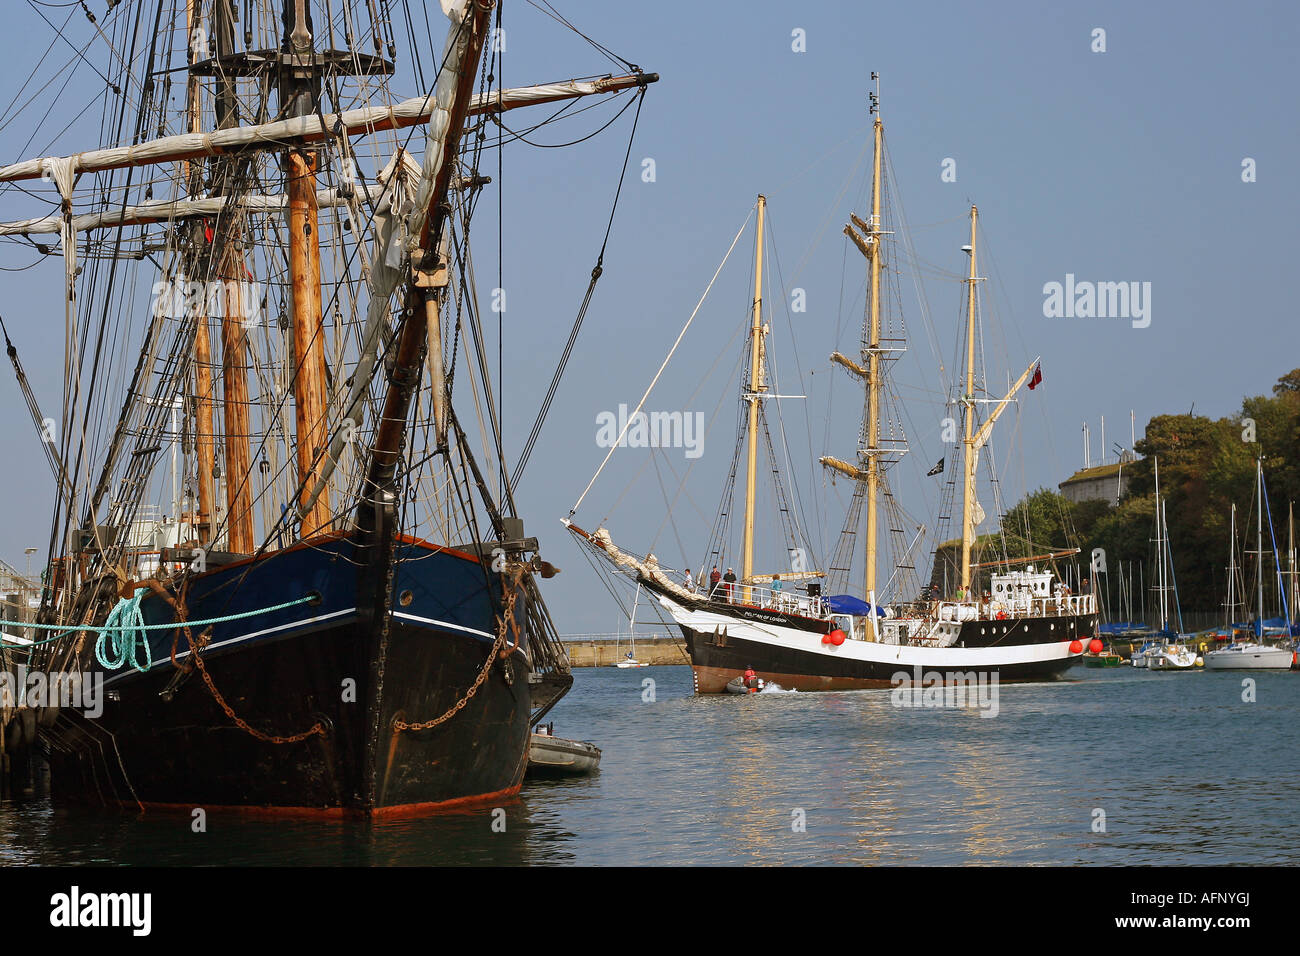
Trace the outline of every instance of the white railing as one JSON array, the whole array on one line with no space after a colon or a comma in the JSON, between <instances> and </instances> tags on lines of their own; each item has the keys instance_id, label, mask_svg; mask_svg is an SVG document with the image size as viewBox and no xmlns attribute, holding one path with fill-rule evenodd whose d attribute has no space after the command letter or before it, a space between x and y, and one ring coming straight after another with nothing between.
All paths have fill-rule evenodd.
<instances>
[{"instance_id":1,"label":"white railing","mask_svg":"<svg viewBox=\"0 0 1300 956\"><path fill-rule=\"evenodd\" d=\"M721 582L714 590L710 600L717 602L748 606L813 617L824 617L828 612L820 598L781 589L776 590L755 585L732 584L728 593L726 582ZM696 593L706 597L709 588L697 586Z\"/></svg>"},{"instance_id":2,"label":"white railing","mask_svg":"<svg viewBox=\"0 0 1300 956\"><path fill-rule=\"evenodd\" d=\"M1027 601L953 602L938 602L937 615L940 621L996 620L1011 617L1029 617L1034 618L1068 616L1078 616L1096 613L1096 600L1093 594L1078 595L1063 595L1044 598L1036 597Z\"/></svg>"}]
</instances>

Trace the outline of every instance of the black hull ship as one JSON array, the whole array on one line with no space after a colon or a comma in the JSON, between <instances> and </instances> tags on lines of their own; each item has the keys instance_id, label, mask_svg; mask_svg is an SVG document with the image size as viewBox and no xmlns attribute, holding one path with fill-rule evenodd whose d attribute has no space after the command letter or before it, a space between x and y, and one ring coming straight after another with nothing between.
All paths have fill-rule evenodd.
<instances>
[{"instance_id":1,"label":"black hull ship","mask_svg":"<svg viewBox=\"0 0 1300 956\"><path fill-rule=\"evenodd\" d=\"M471 218L486 185L488 129L504 148L503 116L516 108L613 95L638 106L654 76L640 71L505 90L497 84L504 45L500 9L492 0L443 0L449 24L444 45L425 51L412 33L406 72L424 94L404 101L393 95L398 45L384 12L369 4L366 40L312 0L263 0L242 6L231 0L156 3L155 38L112 10L105 25L147 48L145 95L111 107L139 111L134 138L93 150L0 166L0 187L26 191L35 179L59 199L60 215L0 224L0 236L57 233L64 264L68 378L58 440L45 445L59 492L30 668L103 682L102 713L36 700L21 704L8 739L48 757L55 802L119 808L195 808L368 817L418 813L510 797L522 786L532 731L573 682L537 580L555 574L514 509L514 483L502 453L499 383L493 382L468 244ZM82 350L85 343L139 334L139 355ZM10 355L38 430L45 420L11 344ZM184 92L150 99L155 77L176 73ZM480 443L471 445L456 408L473 407Z\"/></svg>"},{"instance_id":2,"label":"black hull ship","mask_svg":"<svg viewBox=\"0 0 1300 956\"><path fill-rule=\"evenodd\" d=\"M651 556L636 556L617 548L603 528L591 534L570 523L569 530L656 597L683 635L692 666L696 694L724 694L728 684L752 669L761 680L788 690L811 691L849 690L892 686L924 679L947 683L965 680L973 673L1010 683L1058 679L1080 659L1096 632L1097 610L1092 595L1032 596L1044 587L1051 575L1028 570L993 576L993 587L1003 589L998 602L925 602L883 609L875 616L836 612L836 606L852 611L833 598L785 594L758 587L738 588L731 598L719 591L705 597L673 582Z\"/></svg>"},{"instance_id":3,"label":"black hull ship","mask_svg":"<svg viewBox=\"0 0 1300 956\"><path fill-rule=\"evenodd\" d=\"M871 95L875 155L869 218L853 216L843 232L867 261L866 305L859 356L832 353L830 359L864 389L857 462L826 456L819 460L832 477L846 476L854 483L851 502L828 573L810 566L808 536L798 527L768 427L766 405L784 397L773 391L768 327L763 320L764 196L758 196L753 298L740 399L740 422L731 470L700 574L689 577L663 569L654 555L633 553L615 542L604 525L589 533L572 522L582 497L564 521L570 532L599 559L597 566L654 594L664 622L681 630L692 665L696 693L719 694L744 677L788 690L827 691L990 678L1005 682L1059 679L1095 639L1098 607L1092 594L1072 594L1052 572L1029 563L1077 554L1077 547L1025 558L1009 554L981 563L974 561L976 531L985 516L976 499L976 466L995 422L1027 382L1031 390L1042 380L1036 359L1002 398L986 398L977 373L976 207L970 209L969 267L963 341L964 384L951 398L953 436L959 422L965 431L949 454L960 461L960 479L950 479L941 512L961 514L960 561L948 586L947 559L937 547L929 584L911 581L915 548L925 529L921 525L910 544L901 531L907 523L888 486L888 472L906 451L897 400L890 385L890 366L905 350L900 323L884 321L885 305L898 300L898 289L886 287L893 269L884 265L896 230L883 210L884 134L875 93ZM770 513L780 516L774 536L791 558L789 570L771 574L755 573L758 476L774 479ZM855 549L863 543L864 575L860 595L822 593L827 581L846 589ZM880 524L887 522L893 536L894 572L878 578ZM718 568L738 549L740 573L719 580ZM730 538L730 514L743 511L739 548ZM744 509L732 506L744 460ZM943 458L929 476L944 472Z\"/></svg>"},{"instance_id":4,"label":"black hull ship","mask_svg":"<svg viewBox=\"0 0 1300 956\"><path fill-rule=\"evenodd\" d=\"M67 714L51 733L55 799L153 807L258 808L360 816L426 812L468 801L506 798L520 789L532 716L530 648L511 634L497 646L496 610L504 604L499 579L474 555L413 540L400 540L394 602L384 622L358 604L366 581L356 579L357 542L337 536L290 547L256 566L240 563L190 579L186 604L192 618L222 617L276 604L286 595L308 594L310 600L295 607L214 626L196 666L186 637L159 629L150 637L152 666L106 674L103 713L93 720ZM139 604L146 624L175 621L175 609L160 595L148 595ZM450 720L428 729L408 726L451 710L471 687L476 691ZM521 593L510 613L523 618Z\"/></svg>"}]
</instances>

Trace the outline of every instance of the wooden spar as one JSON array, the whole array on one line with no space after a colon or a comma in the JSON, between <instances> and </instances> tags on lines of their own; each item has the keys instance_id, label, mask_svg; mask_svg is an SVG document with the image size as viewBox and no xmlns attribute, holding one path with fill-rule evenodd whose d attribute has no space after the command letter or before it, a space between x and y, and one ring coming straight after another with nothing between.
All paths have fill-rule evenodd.
<instances>
[{"instance_id":1,"label":"wooden spar","mask_svg":"<svg viewBox=\"0 0 1300 956\"><path fill-rule=\"evenodd\" d=\"M977 207L972 205L970 213L970 226L969 271L967 297L967 359L963 401L964 439L965 450L963 457L963 502L961 588L968 593L971 581L971 555L974 537L973 517L974 497L975 440L974 435L974 393L975 319L976 243Z\"/></svg>"},{"instance_id":2,"label":"wooden spar","mask_svg":"<svg viewBox=\"0 0 1300 956\"><path fill-rule=\"evenodd\" d=\"M978 569L992 567L1010 566L1018 564L1023 564L1035 561L1052 560L1081 553L1079 547L1021 558L1011 558L972 564L972 569Z\"/></svg>"},{"instance_id":3,"label":"wooden spar","mask_svg":"<svg viewBox=\"0 0 1300 956\"><path fill-rule=\"evenodd\" d=\"M241 255L230 245L222 259L221 278L224 289L224 307L221 321L223 381L224 470L227 506L227 549L236 554L251 554L255 549L252 506L249 397L248 384L249 366L245 322L246 309L259 307L257 303L244 303L241 295L244 263Z\"/></svg>"},{"instance_id":4,"label":"wooden spar","mask_svg":"<svg viewBox=\"0 0 1300 956\"><path fill-rule=\"evenodd\" d=\"M208 544L215 526L213 510L214 498L215 433L214 420L212 357L208 317L205 309L200 306L195 316L194 393L194 427L198 500L198 516L195 524L200 544Z\"/></svg>"},{"instance_id":5,"label":"wooden spar","mask_svg":"<svg viewBox=\"0 0 1300 956\"><path fill-rule=\"evenodd\" d=\"M304 497L320 467L318 454L327 444L325 382L324 332L317 210L315 200L315 155L292 149L285 160L289 203L289 261L292 281L293 333L295 373L293 377L296 417L298 480ZM303 516L300 534L305 537L328 529L331 516L329 492L326 486Z\"/></svg>"},{"instance_id":6,"label":"wooden spar","mask_svg":"<svg viewBox=\"0 0 1300 956\"><path fill-rule=\"evenodd\" d=\"M421 96L388 106L359 108L336 114L313 115L227 129L205 134L197 132L160 138L134 146L102 149L75 154L75 171L79 173L206 158L257 147L275 149L318 142L332 137L339 124L344 135L357 136L427 124L434 101L431 96ZM601 94L611 94L657 82L658 74L639 73L586 80L573 80L514 89L474 97L462 117L509 110ZM44 173L51 158L41 157L0 167L0 182L40 178Z\"/></svg>"},{"instance_id":7,"label":"wooden spar","mask_svg":"<svg viewBox=\"0 0 1300 956\"><path fill-rule=\"evenodd\" d=\"M404 442L406 421L418 378L421 353L426 344L428 314L424 304L428 296L438 294L429 279L437 263L417 263L413 255L411 280L408 284L404 314L395 346L391 380L378 422L366 484L368 498L374 512L383 509L392 493L391 485ZM429 194L419 246L427 256L438 249L450 209L446 200L487 30L493 2L471 1L465 14L465 48L457 75L434 181ZM379 521L376 513L371 520Z\"/></svg>"},{"instance_id":8,"label":"wooden spar","mask_svg":"<svg viewBox=\"0 0 1300 956\"><path fill-rule=\"evenodd\" d=\"M434 294L426 294L424 304L427 323L426 364L429 375L433 418L435 429L436 447L445 448L447 443L448 404L441 318L441 297L438 291L446 288L449 280L448 259L448 244L444 234L438 264L430 280L430 288Z\"/></svg>"},{"instance_id":9,"label":"wooden spar","mask_svg":"<svg viewBox=\"0 0 1300 956\"><path fill-rule=\"evenodd\" d=\"M193 403L196 472L198 497L195 529L200 545L208 545L216 525L214 510L215 491L214 484L215 449L213 364L208 317L206 313L206 296L202 298L195 315ZM196 76L191 73L187 79L187 115L190 131L197 133L201 127L200 86ZM189 195L196 196L201 188L201 167L197 162L185 161L183 173ZM192 36L195 27L201 20L201 0L188 0L186 5L187 23L187 36ZM192 62L196 55L196 50L190 52Z\"/></svg>"},{"instance_id":10,"label":"wooden spar","mask_svg":"<svg viewBox=\"0 0 1300 956\"><path fill-rule=\"evenodd\" d=\"M227 551L237 554L250 554L255 550L253 523L250 440L251 436L248 378L250 372L246 337L245 318L247 307L257 307L258 303L243 303L241 291L245 283L245 263L233 240L242 230L243 217L236 211L227 213L227 222L214 234L216 274L222 285L224 306L221 319L223 419L223 474L226 490ZM215 96L217 126L223 130L238 125L238 102L235 81L231 76L218 79ZM234 47L233 10L226 4L217 4L212 16L214 39L219 53L232 51Z\"/></svg>"},{"instance_id":11,"label":"wooden spar","mask_svg":"<svg viewBox=\"0 0 1300 956\"><path fill-rule=\"evenodd\" d=\"M873 128L874 145L871 228L872 254L869 258L870 270L870 300L868 342L868 394L866 504L867 516L865 551L865 597L874 602L877 573L877 544L879 469L878 459L880 428L880 294L882 222L881 211L881 191L883 140L883 127L874 97L872 110L876 113Z\"/></svg>"},{"instance_id":12,"label":"wooden spar","mask_svg":"<svg viewBox=\"0 0 1300 956\"><path fill-rule=\"evenodd\" d=\"M757 200L757 211L754 294L752 308L750 371L748 393L744 396L747 406L747 467L742 559L742 582L752 580L753 563L758 433L758 422L761 397L765 388L763 370L763 352L762 295L765 197L760 194Z\"/></svg>"}]
</instances>

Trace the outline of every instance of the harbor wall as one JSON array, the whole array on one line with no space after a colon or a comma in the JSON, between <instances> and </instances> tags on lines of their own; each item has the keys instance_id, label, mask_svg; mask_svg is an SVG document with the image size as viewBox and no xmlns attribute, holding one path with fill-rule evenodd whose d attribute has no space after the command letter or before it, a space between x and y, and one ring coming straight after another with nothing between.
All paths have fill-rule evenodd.
<instances>
[{"instance_id":1,"label":"harbor wall","mask_svg":"<svg viewBox=\"0 0 1300 956\"><path fill-rule=\"evenodd\" d=\"M655 637L646 639L638 638L633 649L625 637L621 642L613 638L603 639L567 639L563 642L566 649L571 667L611 666L625 657L629 650L634 650L635 657L639 662L649 665L684 665L689 663L684 641L679 637Z\"/></svg>"}]
</instances>

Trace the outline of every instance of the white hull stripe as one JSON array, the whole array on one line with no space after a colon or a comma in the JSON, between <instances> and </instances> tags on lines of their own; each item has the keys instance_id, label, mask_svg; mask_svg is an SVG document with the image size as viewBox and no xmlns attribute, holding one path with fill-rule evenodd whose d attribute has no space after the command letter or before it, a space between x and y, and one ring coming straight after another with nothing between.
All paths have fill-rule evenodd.
<instances>
[{"instance_id":1,"label":"white hull stripe","mask_svg":"<svg viewBox=\"0 0 1300 956\"><path fill-rule=\"evenodd\" d=\"M288 630L354 613L358 610L354 607L252 632L208 645L206 651L248 641L272 633ZM104 686L139 672L133 668L104 680ZM163 660L155 661L151 670L170 662L170 656ZM177 651L176 658L179 660L189 655L191 651ZM184 627L184 623L177 623L178 628Z\"/></svg>"},{"instance_id":2,"label":"white hull stripe","mask_svg":"<svg viewBox=\"0 0 1300 956\"><path fill-rule=\"evenodd\" d=\"M444 628L456 630L474 635L495 642L497 636L488 632L449 622L394 611L392 615L396 617ZM504 653L510 653L518 649L518 645L505 643L502 649Z\"/></svg>"}]
</instances>

